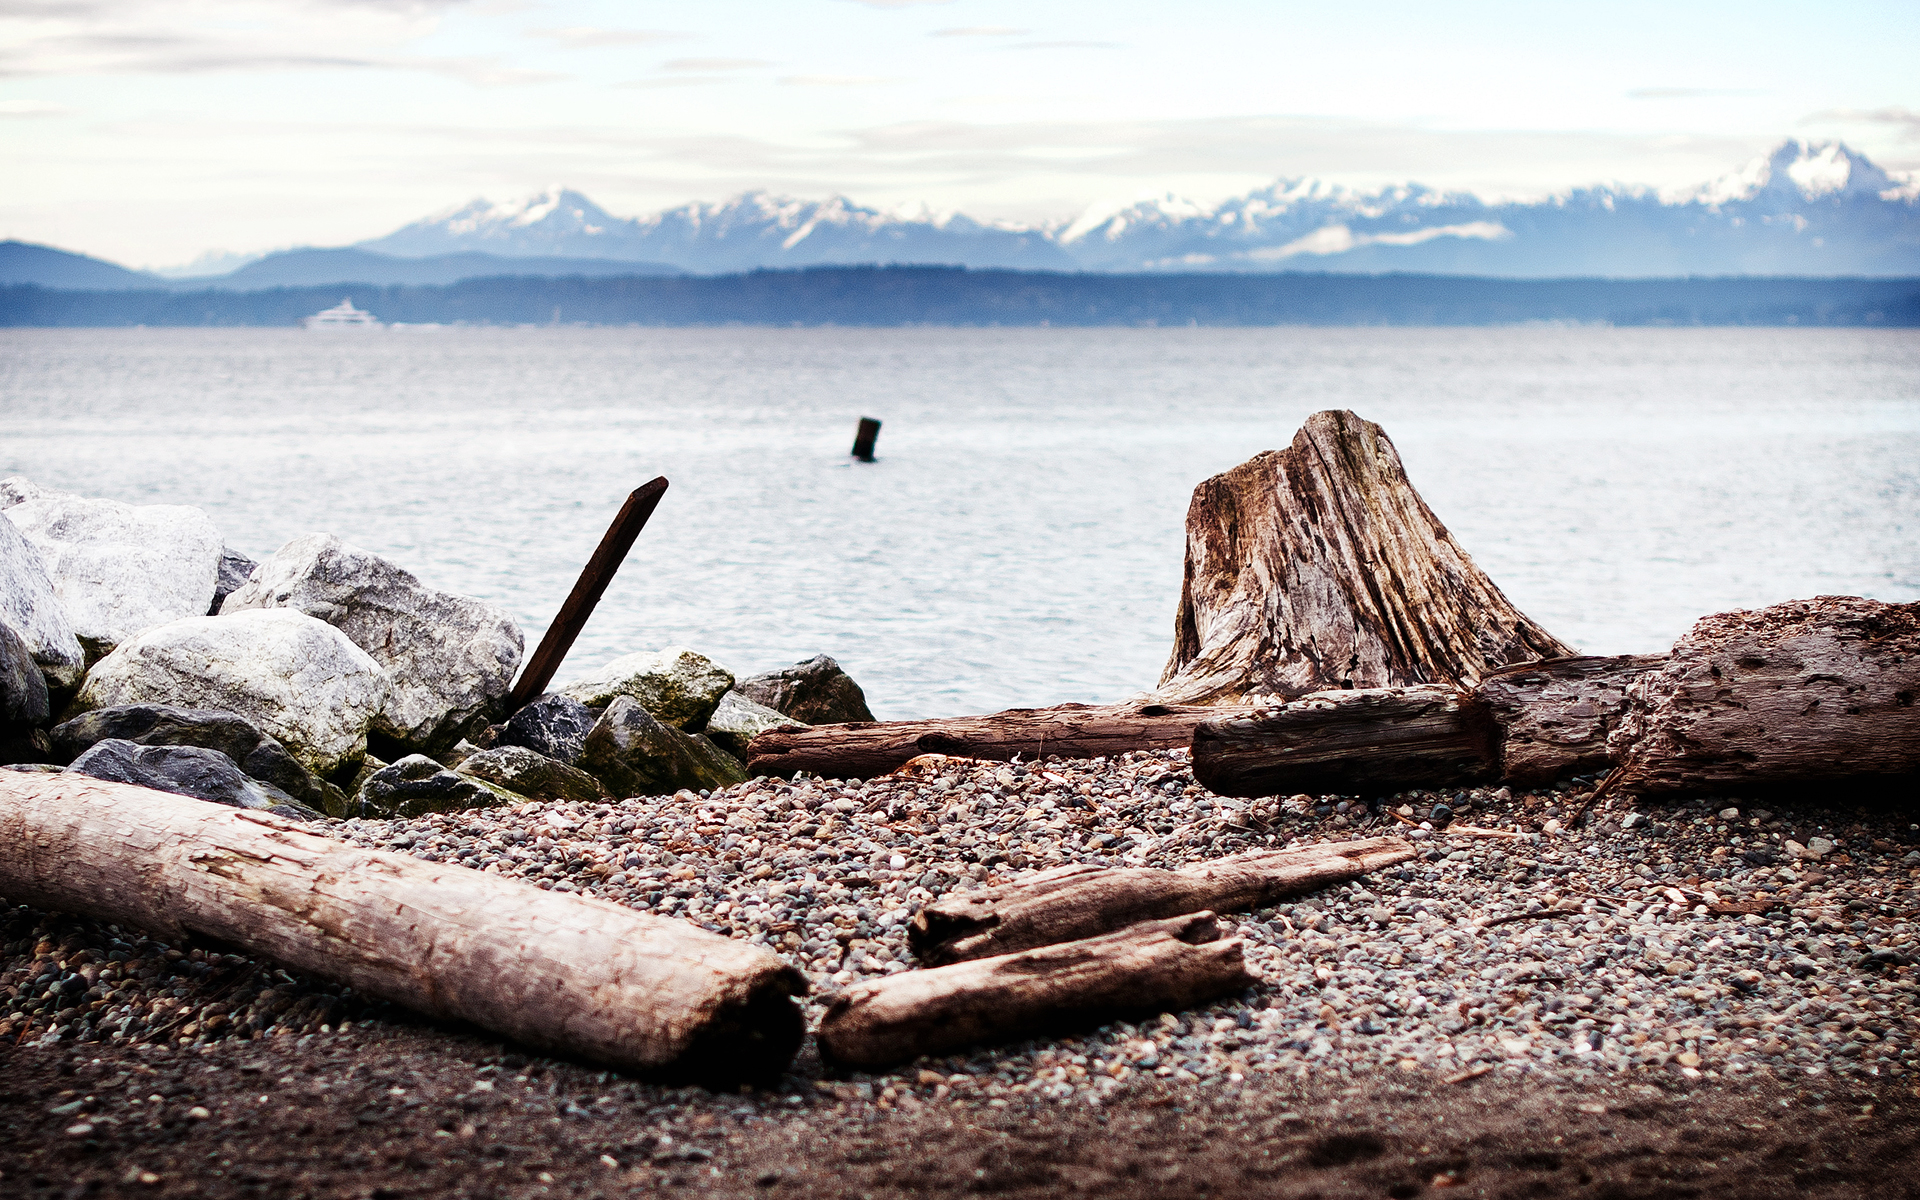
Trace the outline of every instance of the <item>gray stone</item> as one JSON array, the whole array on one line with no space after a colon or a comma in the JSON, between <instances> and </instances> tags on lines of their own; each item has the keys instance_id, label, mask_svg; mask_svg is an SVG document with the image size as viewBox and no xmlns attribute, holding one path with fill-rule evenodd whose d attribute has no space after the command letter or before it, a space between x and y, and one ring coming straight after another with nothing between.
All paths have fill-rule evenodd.
<instances>
[{"instance_id":1,"label":"gray stone","mask_svg":"<svg viewBox=\"0 0 1920 1200\"><path fill-rule=\"evenodd\" d=\"M71 762L102 740L117 739L145 745L193 746L221 752L249 777L276 788L301 804L344 817L345 795L313 775L275 739L238 714L157 704L137 704L109 707L85 713L56 727L52 732L52 750L61 761Z\"/></svg>"},{"instance_id":2,"label":"gray stone","mask_svg":"<svg viewBox=\"0 0 1920 1200\"><path fill-rule=\"evenodd\" d=\"M182 619L147 631L124 643L92 669L75 704L79 711L146 703L236 713L279 741L293 757L321 777L352 766L365 754L368 725L386 697L387 673L340 630L300 612L284 609Z\"/></svg>"},{"instance_id":3,"label":"gray stone","mask_svg":"<svg viewBox=\"0 0 1920 1200\"><path fill-rule=\"evenodd\" d=\"M95 657L142 631L180 618L205 614L213 598L222 543L218 532L200 508L170 505L134 505L54 491L15 480L13 493L27 497L5 508L4 514L34 546L77 637Z\"/></svg>"},{"instance_id":4,"label":"gray stone","mask_svg":"<svg viewBox=\"0 0 1920 1200\"><path fill-rule=\"evenodd\" d=\"M404 757L365 778L356 798L358 815L369 817L412 817L431 812L450 812L521 802L524 798L482 781L457 774L428 757L416 754Z\"/></svg>"},{"instance_id":5,"label":"gray stone","mask_svg":"<svg viewBox=\"0 0 1920 1200\"><path fill-rule=\"evenodd\" d=\"M338 628L389 672L391 687L374 720L373 729L403 747L418 750L443 750L491 717L510 686L524 646L521 633L506 612L480 601L426 588L415 576L385 558L343 544L332 535L314 534L295 539L259 565L248 582L226 598L221 611L228 616L254 609L295 609Z\"/></svg>"},{"instance_id":6,"label":"gray stone","mask_svg":"<svg viewBox=\"0 0 1920 1200\"><path fill-rule=\"evenodd\" d=\"M599 717L594 711L572 697L549 692L538 697L523 707L506 722L499 744L523 746L549 758L571 765L578 759L588 734Z\"/></svg>"},{"instance_id":7,"label":"gray stone","mask_svg":"<svg viewBox=\"0 0 1920 1200\"><path fill-rule=\"evenodd\" d=\"M50 705L46 681L26 642L8 623L0 619L0 737L10 727L40 725L50 717Z\"/></svg>"},{"instance_id":8,"label":"gray stone","mask_svg":"<svg viewBox=\"0 0 1920 1200\"><path fill-rule=\"evenodd\" d=\"M699 731L735 681L732 674L705 657L685 647L669 647L661 651L630 654L613 660L581 679L560 688L559 692L596 709L610 705L616 697L626 696L640 703L656 720L682 730Z\"/></svg>"},{"instance_id":9,"label":"gray stone","mask_svg":"<svg viewBox=\"0 0 1920 1200\"><path fill-rule=\"evenodd\" d=\"M35 663L53 689L65 692L78 686L85 669L84 653L37 550L13 522L0 519L0 622L11 626L28 648Z\"/></svg>"},{"instance_id":10,"label":"gray stone","mask_svg":"<svg viewBox=\"0 0 1920 1200\"><path fill-rule=\"evenodd\" d=\"M861 688L830 656L819 655L786 669L756 676L740 682L736 689L744 697L804 724L815 725L854 722L870 722L876 719L867 705Z\"/></svg>"},{"instance_id":11,"label":"gray stone","mask_svg":"<svg viewBox=\"0 0 1920 1200\"><path fill-rule=\"evenodd\" d=\"M735 690L725 694L707 723L704 732L714 743L729 753L744 760L748 745L755 736L769 729L802 724L779 712L748 699Z\"/></svg>"},{"instance_id":12,"label":"gray stone","mask_svg":"<svg viewBox=\"0 0 1920 1200\"><path fill-rule=\"evenodd\" d=\"M641 704L628 696L616 697L589 734L577 765L600 780L615 796L666 795L684 788L696 790L729 786L745 779L745 768L707 741L655 720Z\"/></svg>"},{"instance_id":13,"label":"gray stone","mask_svg":"<svg viewBox=\"0 0 1920 1200\"><path fill-rule=\"evenodd\" d=\"M144 745L123 739L106 739L93 745L66 769L71 773L188 796L220 804L247 809L262 809L301 819L312 819L321 815L275 787L250 778L228 757L216 750L196 746Z\"/></svg>"},{"instance_id":14,"label":"gray stone","mask_svg":"<svg viewBox=\"0 0 1920 1200\"><path fill-rule=\"evenodd\" d=\"M249 556L224 546L218 563L215 593L207 615L219 615L225 598L246 583L259 564Z\"/></svg>"},{"instance_id":15,"label":"gray stone","mask_svg":"<svg viewBox=\"0 0 1920 1200\"><path fill-rule=\"evenodd\" d=\"M536 800L569 800L592 803L606 799L607 793L593 776L577 768L542 755L523 746L508 745L473 753L458 764L457 773Z\"/></svg>"}]
</instances>

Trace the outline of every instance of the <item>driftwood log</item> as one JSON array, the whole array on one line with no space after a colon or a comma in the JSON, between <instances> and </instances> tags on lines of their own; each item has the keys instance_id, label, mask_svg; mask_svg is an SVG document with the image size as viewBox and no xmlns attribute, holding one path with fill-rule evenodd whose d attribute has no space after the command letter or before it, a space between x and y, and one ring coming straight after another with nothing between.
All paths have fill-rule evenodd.
<instances>
[{"instance_id":1,"label":"driftwood log","mask_svg":"<svg viewBox=\"0 0 1920 1200\"><path fill-rule=\"evenodd\" d=\"M1256 982L1246 970L1241 939L1220 940L1213 913L1199 912L1137 925L1101 936L927 970L911 971L853 986L832 1001L817 1033L824 1057L845 1066L874 1068L974 1044L1099 1023L1118 1016L1186 1008L1242 990Z\"/></svg>"},{"instance_id":2,"label":"driftwood log","mask_svg":"<svg viewBox=\"0 0 1920 1200\"><path fill-rule=\"evenodd\" d=\"M203 936L440 1018L463 1020L537 1048L587 1058L661 1077L707 1082L778 1077L804 1037L804 1021L793 998L807 987L800 972L765 950L599 900L558 894L474 870L353 846L306 832L293 820L85 777L0 771L0 894L10 901L137 926L173 942Z\"/></svg>"},{"instance_id":3,"label":"driftwood log","mask_svg":"<svg viewBox=\"0 0 1920 1200\"><path fill-rule=\"evenodd\" d=\"M1087 864L1068 865L1011 884L944 896L923 908L909 928L909 944L919 958L934 964L951 963L1088 938L1148 920L1201 911L1235 911L1259 907L1277 899L1345 881L1412 858L1415 847L1400 838L1385 837L1240 855L1175 870L1152 868L1103 868Z\"/></svg>"},{"instance_id":4,"label":"driftwood log","mask_svg":"<svg viewBox=\"0 0 1920 1200\"><path fill-rule=\"evenodd\" d=\"M1382 793L1439 782L1472 783L1494 778L1498 768L1497 730L1485 709L1468 694L1452 687L1430 686L1322 692L1271 708L1209 720L1196 727L1192 748L1192 767L1195 779L1219 795L1258 796L1293 793Z\"/></svg>"},{"instance_id":5,"label":"driftwood log","mask_svg":"<svg viewBox=\"0 0 1920 1200\"><path fill-rule=\"evenodd\" d=\"M1153 699L1166 704L1267 703L1331 689L1471 683L1498 666L1576 653L1516 609L1455 541L1410 484L1394 447L1380 427L1344 410L1313 414L1286 450L1265 452L1195 488L1188 514L1185 571L1171 655Z\"/></svg>"},{"instance_id":6,"label":"driftwood log","mask_svg":"<svg viewBox=\"0 0 1920 1200\"><path fill-rule=\"evenodd\" d=\"M1760 794L1788 788L1803 793L1809 783L1901 792L1909 802L1920 790L1920 602L1896 604L1853 597L1825 596L1703 618L1675 644L1671 657L1628 687L1629 709L1612 735L1609 746L1620 767L1616 788L1635 794Z\"/></svg>"},{"instance_id":7,"label":"driftwood log","mask_svg":"<svg viewBox=\"0 0 1920 1200\"><path fill-rule=\"evenodd\" d=\"M894 770L916 756L931 753L1004 761L1017 755L1029 761L1050 754L1086 759L1136 750L1187 747L1199 722L1220 713L1218 708L1148 704L1097 706L1067 704L1049 708L1009 710L986 716L891 722L866 722L806 727L782 726L760 733L747 747L751 774L789 776L802 770L827 778L871 778Z\"/></svg>"},{"instance_id":8,"label":"driftwood log","mask_svg":"<svg viewBox=\"0 0 1920 1200\"><path fill-rule=\"evenodd\" d=\"M1489 673L1472 690L1498 727L1499 773L1501 781L1518 786L1542 786L1569 775L1610 767L1607 740L1628 711L1627 687L1664 664L1666 656L1626 656L1608 657L1566 657L1508 667Z\"/></svg>"}]
</instances>

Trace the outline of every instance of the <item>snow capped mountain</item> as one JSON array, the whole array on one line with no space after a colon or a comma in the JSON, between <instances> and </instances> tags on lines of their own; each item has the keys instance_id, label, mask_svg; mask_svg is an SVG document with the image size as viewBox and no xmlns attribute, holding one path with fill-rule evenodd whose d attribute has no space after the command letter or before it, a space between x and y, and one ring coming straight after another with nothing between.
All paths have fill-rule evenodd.
<instances>
[{"instance_id":1,"label":"snow capped mountain","mask_svg":"<svg viewBox=\"0 0 1920 1200\"><path fill-rule=\"evenodd\" d=\"M556 187L514 203L478 200L419 221L359 248L409 258L477 251L507 257L571 257L664 263L700 273L847 263L949 263L973 267L1117 272L1238 271L1420 272L1509 276L1920 275L1920 181L1894 176L1842 144L1789 141L1729 176L1674 195L1624 185L1587 188L1533 203L1489 202L1467 193L1438 191L1413 183L1362 192L1312 179L1283 179L1214 205L1170 195L1122 206L1096 205L1071 223L1018 228L921 210L885 212L838 197L806 201L755 190L720 202L692 203L641 218L615 218L578 192Z\"/></svg>"}]
</instances>

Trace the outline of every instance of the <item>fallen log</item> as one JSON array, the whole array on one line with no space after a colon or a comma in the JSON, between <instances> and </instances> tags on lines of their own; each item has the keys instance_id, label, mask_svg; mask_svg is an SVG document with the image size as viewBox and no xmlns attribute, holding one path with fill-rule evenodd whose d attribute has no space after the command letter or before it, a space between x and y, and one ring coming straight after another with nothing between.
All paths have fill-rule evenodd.
<instances>
[{"instance_id":1,"label":"fallen log","mask_svg":"<svg viewBox=\"0 0 1920 1200\"><path fill-rule=\"evenodd\" d=\"M1470 783L1494 778L1498 769L1498 732L1485 707L1454 687L1431 686L1323 692L1270 708L1210 719L1196 726L1191 750L1194 779L1219 795L1260 796L1301 792L1312 794L1384 793L1436 783Z\"/></svg>"},{"instance_id":2,"label":"fallen log","mask_svg":"<svg viewBox=\"0 0 1920 1200\"><path fill-rule=\"evenodd\" d=\"M807 988L799 971L763 949L596 899L564 895L469 869L349 845L304 831L292 820L84 777L0 772L0 894L5 900L137 926L175 943L201 935L439 1018L463 1020L531 1046L671 1079L716 1083L778 1077L804 1038L804 1021L792 998Z\"/></svg>"},{"instance_id":3,"label":"fallen log","mask_svg":"<svg viewBox=\"0 0 1920 1200\"><path fill-rule=\"evenodd\" d=\"M1606 741L1628 711L1627 687L1667 661L1665 655L1610 657L1564 657L1506 667L1489 673L1473 688L1474 697L1484 704L1499 729L1500 780L1518 786L1541 786L1571 775L1611 766Z\"/></svg>"},{"instance_id":4,"label":"fallen log","mask_svg":"<svg viewBox=\"0 0 1920 1200\"><path fill-rule=\"evenodd\" d=\"M1089 864L1068 865L1005 885L945 896L925 906L909 926L909 945L921 960L940 965L1088 938L1148 920L1201 911L1240 911L1356 877L1412 858L1415 847L1400 838L1384 837L1245 854L1173 870L1154 868L1103 868Z\"/></svg>"},{"instance_id":5,"label":"fallen log","mask_svg":"<svg viewBox=\"0 0 1920 1200\"><path fill-rule=\"evenodd\" d=\"M1456 542L1413 488L1392 444L1380 427L1343 409L1309 416L1287 450L1265 452L1197 486L1188 512L1186 560L1172 653L1152 698L1166 704L1271 703L1325 690L1435 684L1467 685L1499 666L1576 653L1515 608Z\"/></svg>"},{"instance_id":6,"label":"fallen log","mask_svg":"<svg viewBox=\"0 0 1920 1200\"><path fill-rule=\"evenodd\" d=\"M832 1000L817 1033L824 1057L849 1067L875 1068L968 1045L1100 1023L1115 1017L1185 1008L1239 991L1256 982L1245 968L1241 939L1220 940L1213 913L1201 912L1139 924L1101 936L927 970L912 971L856 985Z\"/></svg>"},{"instance_id":7,"label":"fallen log","mask_svg":"<svg viewBox=\"0 0 1920 1200\"><path fill-rule=\"evenodd\" d=\"M862 722L804 727L783 725L757 735L747 747L751 774L790 776L802 770L827 778L870 778L893 771L914 757L929 753L1004 761L1017 756L1030 761L1051 754L1076 758L1100 757L1135 750L1187 747L1200 721L1221 714L1218 708L1140 704L1102 706L1067 704L1049 708L1009 710L986 716L891 722Z\"/></svg>"},{"instance_id":8,"label":"fallen log","mask_svg":"<svg viewBox=\"0 0 1920 1200\"><path fill-rule=\"evenodd\" d=\"M1825 596L1703 618L1676 643L1668 660L1627 687L1628 707L1608 745L1620 768L1612 787L1630 794L1761 794L1787 789L1804 794L1808 784L1903 792L1909 802L1920 782L1920 602L1894 604L1854 597Z\"/></svg>"}]
</instances>

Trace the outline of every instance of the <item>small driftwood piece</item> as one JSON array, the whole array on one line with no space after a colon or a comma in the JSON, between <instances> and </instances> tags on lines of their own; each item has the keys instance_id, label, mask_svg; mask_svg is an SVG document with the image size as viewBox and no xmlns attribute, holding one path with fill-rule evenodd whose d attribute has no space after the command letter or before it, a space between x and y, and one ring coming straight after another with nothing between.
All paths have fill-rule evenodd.
<instances>
[{"instance_id":1,"label":"small driftwood piece","mask_svg":"<svg viewBox=\"0 0 1920 1200\"><path fill-rule=\"evenodd\" d=\"M1152 868L1103 868L1085 863L1053 869L1017 882L969 892L949 894L923 908L909 928L909 944L919 958L932 964L952 963L1093 937L1146 920L1196 912L1245 910L1353 878L1407 860L1416 853L1409 841L1383 837L1240 855L1175 870Z\"/></svg>"},{"instance_id":2,"label":"small driftwood piece","mask_svg":"<svg viewBox=\"0 0 1920 1200\"><path fill-rule=\"evenodd\" d=\"M1474 696L1487 707L1500 732L1500 779L1519 787L1542 786L1565 776L1610 767L1606 741L1628 709L1627 687L1665 663L1666 655L1609 657L1564 657L1506 667L1486 674L1473 689Z\"/></svg>"},{"instance_id":3,"label":"small driftwood piece","mask_svg":"<svg viewBox=\"0 0 1920 1200\"><path fill-rule=\"evenodd\" d=\"M1153 698L1165 704L1270 703L1324 690L1435 684L1467 685L1500 666L1576 653L1515 608L1450 535L1415 490L1382 427L1341 409L1309 416L1287 450L1266 452L1197 486L1188 511L1185 570L1172 653Z\"/></svg>"},{"instance_id":4,"label":"small driftwood piece","mask_svg":"<svg viewBox=\"0 0 1920 1200\"><path fill-rule=\"evenodd\" d=\"M6 900L140 927L176 943L198 934L433 1016L466 1021L540 1049L575 1055L656 1076L705 1082L779 1077L804 1037L804 1020L793 1000L807 985L796 969L763 949L600 900L559 894L479 871L343 844L276 816L79 776L0 772L0 893Z\"/></svg>"},{"instance_id":5,"label":"small driftwood piece","mask_svg":"<svg viewBox=\"0 0 1920 1200\"><path fill-rule=\"evenodd\" d=\"M1825 596L1703 618L1678 641L1666 662L1628 686L1629 708L1608 743L1620 767L1613 789L1630 794L1756 794L1790 788L1803 795L1809 784L1902 792L1910 799L1920 787L1920 602L1888 603L1856 597Z\"/></svg>"},{"instance_id":6,"label":"small driftwood piece","mask_svg":"<svg viewBox=\"0 0 1920 1200\"><path fill-rule=\"evenodd\" d=\"M759 734L747 747L750 774L789 776L803 770L828 778L870 778L893 771L915 757L931 753L987 760L1036 759L1048 754L1085 759L1137 750L1187 747L1200 720L1220 715L1220 708L1127 704L1108 706L1067 704L1049 708L1009 710L985 716L894 722L862 722L805 727L783 726Z\"/></svg>"},{"instance_id":7,"label":"small driftwood piece","mask_svg":"<svg viewBox=\"0 0 1920 1200\"><path fill-rule=\"evenodd\" d=\"M1270 708L1211 719L1195 727L1191 767L1197 781L1221 795L1258 796L1292 793L1383 793L1436 782L1463 783L1491 779L1497 772L1497 733L1485 710L1468 695L1447 685L1323 692Z\"/></svg>"},{"instance_id":8,"label":"small driftwood piece","mask_svg":"<svg viewBox=\"0 0 1920 1200\"><path fill-rule=\"evenodd\" d=\"M1221 940L1213 913L1197 912L1162 920L1146 921L1100 936L921 971L911 971L854 986L832 1001L817 1033L825 1057L845 1066L875 1068L972 1044L1098 1023L1116 1016L1187 1008L1243 989L1256 982L1245 968L1241 939Z\"/></svg>"}]
</instances>

